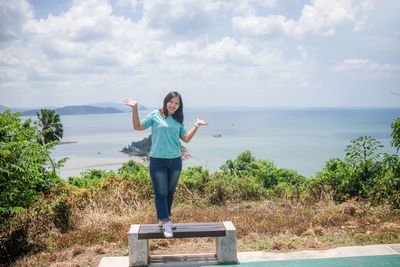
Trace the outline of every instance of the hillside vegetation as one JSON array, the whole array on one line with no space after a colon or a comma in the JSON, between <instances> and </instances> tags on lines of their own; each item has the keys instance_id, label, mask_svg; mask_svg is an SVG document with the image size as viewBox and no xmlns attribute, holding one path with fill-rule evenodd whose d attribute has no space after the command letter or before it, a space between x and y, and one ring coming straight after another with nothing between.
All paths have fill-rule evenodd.
<instances>
[{"instance_id":1,"label":"hillside vegetation","mask_svg":"<svg viewBox=\"0 0 400 267\"><path fill-rule=\"evenodd\" d=\"M247 150L234 159L226 161L217 172L212 173L201 167L191 167L183 171L177 189L172 220L179 222L232 221L238 231L238 251L256 250L285 251L305 249L320 249L346 245L358 245L384 243L400 243L400 164L398 155L379 154L381 143L370 137L361 137L353 140L345 149L347 155L342 159L337 158L327 161L325 167L314 177L305 177L292 170L278 168L271 160L257 159ZM147 167L132 161L127 162L117 171L88 170L79 177L72 177L66 182L55 177L44 154L16 154L11 152L29 145L39 151L50 151L35 144L37 137L32 134L36 128L20 120L17 114L3 113L0 118L1 176L2 191L15 190L1 196L0 262L17 266L97 266L102 256L118 256L127 255L128 248L127 235L130 223L155 223L155 215L152 188ZM151 254L196 253L209 253L215 251L214 239L204 239L156 240L150 242ZM23 198L25 188L32 177L37 177L28 196ZM399 119L393 123L393 144L396 148L396 124ZM31 134L14 135L30 128ZM25 183L21 187L13 188L22 178ZM38 172L24 172L26 168L34 169ZM23 162L25 168L17 168Z\"/></svg>"}]
</instances>

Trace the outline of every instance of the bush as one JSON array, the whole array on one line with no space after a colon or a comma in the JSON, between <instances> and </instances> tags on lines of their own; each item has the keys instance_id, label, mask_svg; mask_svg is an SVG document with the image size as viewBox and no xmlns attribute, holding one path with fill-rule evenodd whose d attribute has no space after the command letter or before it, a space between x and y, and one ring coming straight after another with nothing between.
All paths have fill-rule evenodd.
<instances>
[{"instance_id":1,"label":"bush","mask_svg":"<svg viewBox=\"0 0 400 267\"><path fill-rule=\"evenodd\" d=\"M208 183L210 179L210 175L208 171L209 170L204 170L202 166L197 166L195 167L188 167L187 170L183 170L181 174L180 181L182 183L189 189L199 190L197 191L203 192L207 183Z\"/></svg>"},{"instance_id":2,"label":"bush","mask_svg":"<svg viewBox=\"0 0 400 267\"><path fill-rule=\"evenodd\" d=\"M255 177L263 186L264 188L268 189L272 188L277 185L278 181L278 177L275 175L275 171L277 170L275 165L272 161L268 160L258 160L250 162L249 166L250 170L250 175Z\"/></svg>"},{"instance_id":3,"label":"bush","mask_svg":"<svg viewBox=\"0 0 400 267\"><path fill-rule=\"evenodd\" d=\"M400 117L393 122L391 126L392 127L392 131L391 138L392 136L391 144L396 150L398 152L400 148Z\"/></svg>"},{"instance_id":4,"label":"bush","mask_svg":"<svg viewBox=\"0 0 400 267\"><path fill-rule=\"evenodd\" d=\"M299 196L300 194L299 188L303 188L303 185L308 183L308 179L293 170L285 169L277 169L273 161L267 160L260 160L253 157L250 151L246 151L240 154L239 154L237 158L233 160L228 160L225 164L220 167L224 175L229 175L250 181L246 186L249 188L253 187L252 199L257 199L261 195L265 195L267 191L270 196L280 196L282 191L282 186L286 187L284 196ZM231 182L235 183L236 179ZM280 188L274 188L278 186Z\"/></svg>"},{"instance_id":5,"label":"bush","mask_svg":"<svg viewBox=\"0 0 400 267\"><path fill-rule=\"evenodd\" d=\"M120 169L118 169L118 174L127 179L148 180L146 181L150 180L149 170L148 167L147 167L142 164L132 161L134 160L129 160L128 162L124 163Z\"/></svg>"},{"instance_id":6,"label":"bush","mask_svg":"<svg viewBox=\"0 0 400 267\"><path fill-rule=\"evenodd\" d=\"M42 134L38 132L37 127L31 125L31 120L22 121L20 113L13 113L6 111L0 114L0 190L0 221L7 218L13 214L17 213L30 206L39 198L40 193L46 193L53 185L61 182L61 180L52 168L52 161L50 157L50 150L56 143L41 144L37 141L42 139Z\"/></svg>"},{"instance_id":7,"label":"bush","mask_svg":"<svg viewBox=\"0 0 400 267\"><path fill-rule=\"evenodd\" d=\"M37 252L45 248L45 244L44 237L50 233L55 234L55 226L62 234L71 228L71 222L72 208L67 199L71 192L67 185L61 184L53 187L47 195L43 195L36 203L18 213L13 215L4 223L0 225L0 265L3 263L7 264L28 253Z\"/></svg>"},{"instance_id":8,"label":"bush","mask_svg":"<svg viewBox=\"0 0 400 267\"><path fill-rule=\"evenodd\" d=\"M327 161L326 165L321 172L318 173L312 182L313 186L318 186L322 187L327 185L331 192L333 200L337 202L342 202L346 200L355 195L358 190L354 190L354 174L350 168L350 166L341 160L337 158Z\"/></svg>"},{"instance_id":9,"label":"bush","mask_svg":"<svg viewBox=\"0 0 400 267\"><path fill-rule=\"evenodd\" d=\"M66 197L61 197L55 201L53 208L54 215L53 218L53 222L55 226L59 229L61 233L65 233L70 229L71 225L70 221L71 213L71 206L67 201Z\"/></svg>"},{"instance_id":10,"label":"bush","mask_svg":"<svg viewBox=\"0 0 400 267\"><path fill-rule=\"evenodd\" d=\"M242 176L249 173L251 169L250 165L251 163L256 161L255 157L253 157L250 151L246 151L239 154L237 158L233 160L228 160L219 168L224 172L226 172L236 176Z\"/></svg>"},{"instance_id":11,"label":"bush","mask_svg":"<svg viewBox=\"0 0 400 267\"><path fill-rule=\"evenodd\" d=\"M109 178L111 176L115 175L115 171L109 171L94 169L90 169L81 173L81 177L69 177L68 179L68 183L77 187L81 188L85 188L87 189L92 188L97 185L102 181Z\"/></svg>"},{"instance_id":12,"label":"bush","mask_svg":"<svg viewBox=\"0 0 400 267\"><path fill-rule=\"evenodd\" d=\"M372 201L376 203L385 203L389 204L392 208L399 209L400 207L400 157L396 155L385 154L384 159L381 163L382 167L382 172L377 176L379 177L376 181L370 195Z\"/></svg>"},{"instance_id":13,"label":"bush","mask_svg":"<svg viewBox=\"0 0 400 267\"><path fill-rule=\"evenodd\" d=\"M399 208L400 198L400 161L398 156L386 154L382 155L376 152L383 146L378 141L368 136L364 136L351 141L351 145L347 146L346 150L346 156L344 160L338 159L333 159L327 162L325 166L310 183L310 190L313 194L330 191L333 199L337 202L343 202L349 199L357 197L367 199L375 203L386 203L395 208Z\"/></svg>"},{"instance_id":14,"label":"bush","mask_svg":"<svg viewBox=\"0 0 400 267\"><path fill-rule=\"evenodd\" d=\"M3 266L7 266L14 261L19 257L31 251L34 246L28 242L29 224L13 221L12 223L0 225L0 265Z\"/></svg>"},{"instance_id":15,"label":"bush","mask_svg":"<svg viewBox=\"0 0 400 267\"><path fill-rule=\"evenodd\" d=\"M266 192L261 184L255 178L250 176L244 177L237 177L221 172L215 172L210 178L209 182L205 186L205 192L210 204L221 205L228 201L255 200L259 200L264 197Z\"/></svg>"},{"instance_id":16,"label":"bush","mask_svg":"<svg viewBox=\"0 0 400 267\"><path fill-rule=\"evenodd\" d=\"M210 178L210 182L206 184L205 189L206 195L208 199L211 204L215 204L217 205L225 203L225 202L233 197L234 188L233 187L232 181L234 178L233 176L220 173L221 172L215 172Z\"/></svg>"}]
</instances>

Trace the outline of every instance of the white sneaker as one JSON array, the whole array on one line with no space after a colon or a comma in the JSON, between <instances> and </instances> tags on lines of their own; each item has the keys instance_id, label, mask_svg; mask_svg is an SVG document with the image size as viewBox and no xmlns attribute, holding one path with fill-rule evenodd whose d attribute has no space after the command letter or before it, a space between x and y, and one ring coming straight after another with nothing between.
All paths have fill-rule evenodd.
<instances>
[{"instance_id":1,"label":"white sneaker","mask_svg":"<svg viewBox=\"0 0 400 267\"><path fill-rule=\"evenodd\" d=\"M161 220L159 223L159 227L162 228L163 227L163 223ZM176 225L170 221L172 225L172 229L176 229Z\"/></svg>"},{"instance_id":2,"label":"white sneaker","mask_svg":"<svg viewBox=\"0 0 400 267\"><path fill-rule=\"evenodd\" d=\"M163 224L163 233L165 238L172 238L173 236L172 227L172 223L170 222L168 222Z\"/></svg>"}]
</instances>

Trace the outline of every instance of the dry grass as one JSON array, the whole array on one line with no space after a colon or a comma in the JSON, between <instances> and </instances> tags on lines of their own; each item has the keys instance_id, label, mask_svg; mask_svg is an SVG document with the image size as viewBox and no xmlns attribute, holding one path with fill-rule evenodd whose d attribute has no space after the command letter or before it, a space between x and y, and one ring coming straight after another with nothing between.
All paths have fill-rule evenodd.
<instances>
[{"instance_id":1,"label":"dry grass","mask_svg":"<svg viewBox=\"0 0 400 267\"><path fill-rule=\"evenodd\" d=\"M238 203L229 203L223 206L206 206L202 204L188 204L180 203L175 206L173 220L177 222L193 222L232 221L237 229L238 233L238 251L262 250L280 252L310 249L323 249L346 245L358 245L384 243L400 243L400 213L392 210L385 206L373 207L363 202L348 202L338 205L328 201L320 202L309 206L296 203L286 200ZM74 223L74 228L64 234L54 231L50 231L47 236L43 237L44 251L33 255L27 256L17 261L13 266L97 266L102 256L118 256L127 255L127 233L131 223L154 223L155 215L153 204L151 200L141 201L131 198L117 190L113 190L111 194L102 194L97 196L82 210L75 208L72 219ZM151 254L209 253L214 252L215 246L213 238L199 238L191 239L151 240L150 247Z\"/></svg>"}]
</instances>

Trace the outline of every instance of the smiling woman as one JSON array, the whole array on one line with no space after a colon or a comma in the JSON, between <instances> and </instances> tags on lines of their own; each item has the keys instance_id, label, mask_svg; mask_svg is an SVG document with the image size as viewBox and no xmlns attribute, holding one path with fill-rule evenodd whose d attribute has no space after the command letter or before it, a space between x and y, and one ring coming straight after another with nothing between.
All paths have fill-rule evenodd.
<instances>
[{"instance_id":1,"label":"smiling woman","mask_svg":"<svg viewBox=\"0 0 400 267\"><path fill-rule=\"evenodd\" d=\"M175 91L171 91L164 99L163 108L154 111L149 114L141 121L139 119L137 104L137 100L129 99L125 100L125 104L132 107L132 114L133 128L136 130L144 130L151 126L152 128L152 143L150 153L150 162L149 169L155 196L155 203L158 221L163 229L164 237L169 238L173 237L172 230L173 226L170 219L172 204L176 187L182 168L182 160L181 145L179 139L187 143L191 140L201 125L208 125L208 121L198 119L189 131L185 129L183 123L184 119L183 110L183 103L181 95Z\"/></svg>"}]
</instances>

